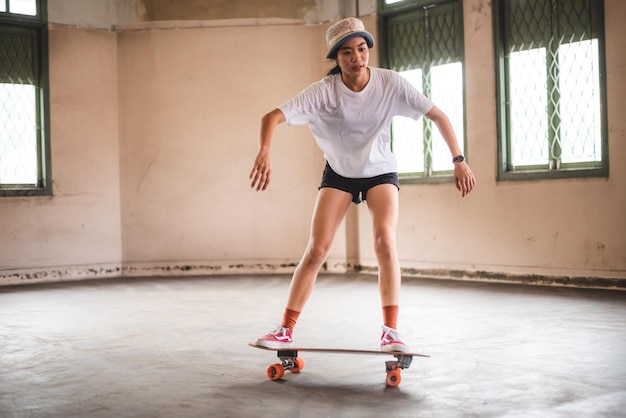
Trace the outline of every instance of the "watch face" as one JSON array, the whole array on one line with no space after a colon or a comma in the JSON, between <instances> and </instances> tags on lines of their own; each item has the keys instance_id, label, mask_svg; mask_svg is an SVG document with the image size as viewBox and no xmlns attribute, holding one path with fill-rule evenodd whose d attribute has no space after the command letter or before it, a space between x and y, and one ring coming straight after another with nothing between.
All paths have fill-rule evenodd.
<instances>
[{"instance_id":1,"label":"watch face","mask_svg":"<svg viewBox=\"0 0 626 418\"><path fill-rule=\"evenodd\" d=\"M461 162L465 160L464 156L460 155L456 157L454 157L453 162Z\"/></svg>"}]
</instances>

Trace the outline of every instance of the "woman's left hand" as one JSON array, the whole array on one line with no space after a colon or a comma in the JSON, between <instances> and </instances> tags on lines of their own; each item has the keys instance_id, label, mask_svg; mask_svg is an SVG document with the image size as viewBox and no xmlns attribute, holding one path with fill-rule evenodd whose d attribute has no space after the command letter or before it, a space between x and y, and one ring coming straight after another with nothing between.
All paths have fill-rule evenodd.
<instances>
[{"instance_id":1,"label":"woman's left hand","mask_svg":"<svg viewBox=\"0 0 626 418\"><path fill-rule=\"evenodd\" d=\"M476 182L475 177L468 164L464 161L462 162L458 162L454 164L454 175L456 188L460 191L463 198L470 193L474 187Z\"/></svg>"}]
</instances>

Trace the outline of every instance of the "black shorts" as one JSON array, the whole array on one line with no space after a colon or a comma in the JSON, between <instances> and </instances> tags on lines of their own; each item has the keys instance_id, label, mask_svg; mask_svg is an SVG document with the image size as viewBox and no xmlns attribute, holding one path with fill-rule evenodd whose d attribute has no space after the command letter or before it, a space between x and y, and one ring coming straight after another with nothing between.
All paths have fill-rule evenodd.
<instances>
[{"instance_id":1,"label":"black shorts","mask_svg":"<svg viewBox=\"0 0 626 418\"><path fill-rule=\"evenodd\" d=\"M365 201L368 190L376 186L383 184L393 184L399 189L399 185L398 174L394 172L380 175L368 178L346 178L336 173L327 162L323 174L321 183L317 190L327 187L345 191L353 195L352 203L359 204L361 200Z\"/></svg>"}]
</instances>

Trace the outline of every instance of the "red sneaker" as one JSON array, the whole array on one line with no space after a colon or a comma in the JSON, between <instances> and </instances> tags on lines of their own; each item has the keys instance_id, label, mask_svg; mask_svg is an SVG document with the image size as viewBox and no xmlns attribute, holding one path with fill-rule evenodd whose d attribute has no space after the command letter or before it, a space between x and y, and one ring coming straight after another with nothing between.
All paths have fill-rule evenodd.
<instances>
[{"instance_id":1,"label":"red sneaker","mask_svg":"<svg viewBox=\"0 0 626 418\"><path fill-rule=\"evenodd\" d=\"M381 351L388 352L408 352L409 350L408 346L403 342L402 342L397 330L382 325L383 332L381 338Z\"/></svg>"},{"instance_id":2,"label":"red sneaker","mask_svg":"<svg viewBox=\"0 0 626 418\"><path fill-rule=\"evenodd\" d=\"M291 329L282 327L279 327L274 330L256 340L256 345L274 349L287 348L291 347L293 342Z\"/></svg>"}]
</instances>

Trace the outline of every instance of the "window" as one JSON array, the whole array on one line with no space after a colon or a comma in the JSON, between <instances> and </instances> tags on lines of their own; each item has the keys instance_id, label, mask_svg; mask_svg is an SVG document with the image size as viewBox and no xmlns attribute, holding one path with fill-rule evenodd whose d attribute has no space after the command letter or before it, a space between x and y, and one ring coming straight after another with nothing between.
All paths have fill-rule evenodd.
<instances>
[{"instance_id":1,"label":"window","mask_svg":"<svg viewBox=\"0 0 626 418\"><path fill-rule=\"evenodd\" d=\"M47 31L43 7L46 1L36 0L0 0L0 196L19 196L51 194L51 186L48 129L47 46Z\"/></svg>"},{"instance_id":2,"label":"window","mask_svg":"<svg viewBox=\"0 0 626 418\"><path fill-rule=\"evenodd\" d=\"M464 97L462 3L457 0L438 1L384 0L380 7L382 18L382 49L381 56L384 66L397 71L442 109L450 119L458 139L460 147L464 150ZM407 118L395 117L392 123L392 147L397 159L400 177L405 182L409 180L425 180L448 179L454 168L445 142L432 122L425 117L418 121Z\"/></svg>"},{"instance_id":3,"label":"window","mask_svg":"<svg viewBox=\"0 0 626 418\"><path fill-rule=\"evenodd\" d=\"M493 3L496 26L498 75L499 129L499 179L557 178L579 176L608 176L608 158L605 104L602 0L499 0Z\"/></svg>"}]
</instances>

